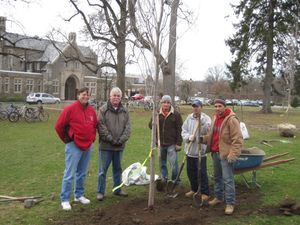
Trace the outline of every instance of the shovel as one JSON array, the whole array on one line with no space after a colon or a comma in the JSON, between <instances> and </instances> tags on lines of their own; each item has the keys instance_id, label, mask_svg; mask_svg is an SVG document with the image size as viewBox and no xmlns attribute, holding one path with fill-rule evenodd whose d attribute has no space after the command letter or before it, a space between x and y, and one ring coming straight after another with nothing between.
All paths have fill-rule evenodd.
<instances>
[{"instance_id":1,"label":"shovel","mask_svg":"<svg viewBox=\"0 0 300 225\"><path fill-rule=\"evenodd\" d=\"M174 193L175 187L177 186L180 176L185 164L187 156L185 155L182 162L179 172L177 175L176 179L174 181L170 180L167 183L167 191L168 197L176 198L177 197L179 193L177 192ZM191 144L188 145L191 146ZM191 141L190 143L192 143Z\"/></svg>"},{"instance_id":2,"label":"shovel","mask_svg":"<svg viewBox=\"0 0 300 225\"><path fill-rule=\"evenodd\" d=\"M43 199L26 199L24 202L24 207L26 208L30 208L39 203L45 200Z\"/></svg>"},{"instance_id":3,"label":"shovel","mask_svg":"<svg viewBox=\"0 0 300 225\"><path fill-rule=\"evenodd\" d=\"M202 146L199 140L198 145L198 175L197 173L198 187L197 191L193 196L193 202L195 206L195 207L200 208L202 205L201 188L201 154ZM201 124L198 128L199 130L198 134L200 138ZM201 115L200 113L200 117L201 119Z\"/></svg>"}]
</instances>

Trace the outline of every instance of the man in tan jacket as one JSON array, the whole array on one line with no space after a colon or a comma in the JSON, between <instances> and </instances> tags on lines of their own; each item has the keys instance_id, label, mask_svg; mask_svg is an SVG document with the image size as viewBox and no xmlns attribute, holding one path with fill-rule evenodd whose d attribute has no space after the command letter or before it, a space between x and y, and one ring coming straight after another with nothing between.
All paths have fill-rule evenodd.
<instances>
[{"instance_id":1,"label":"man in tan jacket","mask_svg":"<svg viewBox=\"0 0 300 225\"><path fill-rule=\"evenodd\" d=\"M235 198L235 188L234 177L233 164L237 159L240 154L243 143L243 139L242 134L240 128L239 121L234 112L230 108L226 108L226 102L222 99L217 99L214 101L215 113L212 124L212 128L209 133L209 134L203 137L203 143L206 143L212 154L214 173L214 180L215 184L214 186L215 198L209 202L209 205L212 206L219 204L225 201L226 206L225 210L225 214L230 215L234 212Z\"/></svg>"}]
</instances>

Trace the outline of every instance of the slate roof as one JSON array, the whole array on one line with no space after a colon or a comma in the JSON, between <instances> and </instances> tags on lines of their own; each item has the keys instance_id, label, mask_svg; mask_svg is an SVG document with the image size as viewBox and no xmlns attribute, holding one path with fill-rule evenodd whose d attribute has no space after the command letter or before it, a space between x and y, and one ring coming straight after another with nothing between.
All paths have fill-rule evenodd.
<instances>
[{"instance_id":1,"label":"slate roof","mask_svg":"<svg viewBox=\"0 0 300 225\"><path fill-rule=\"evenodd\" d=\"M59 54L58 50L53 45L50 40L40 38L36 36L32 37L13 33L9 33L7 32L3 35L4 39L8 39L9 41L5 40L4 45L14 47L27 49L39 51L43 52L43 55L36 61L40 61L53 62L53 61ZM80 50L84 57L91 58L97 57L96 56L96 54L88 47L82 46L78 46L79 50ZM57 42L55 42L55 46L59 48L61 51L66 47L67 43Z\"/></svg>"}]
</instances>

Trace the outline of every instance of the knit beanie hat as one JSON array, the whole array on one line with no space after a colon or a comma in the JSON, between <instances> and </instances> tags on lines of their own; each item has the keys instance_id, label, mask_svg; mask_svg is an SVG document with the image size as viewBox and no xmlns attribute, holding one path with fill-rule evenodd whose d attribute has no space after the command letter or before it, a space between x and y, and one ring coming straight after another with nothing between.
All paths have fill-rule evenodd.
<instances>
[{"instance_id":1,"label":"knit beanie hat","mask_svg":"<svg viewBox=\"0 0 300 225\"><path fill-rule=\"evenodd\" d=\"M164 102L172 102L171 97L168 95L164 95L161 99L162 104Z\"/></svg>"},{"instance_id":2,"label":"knit beanie hat","mask_svg":"<svg viewBox=\"0 0 300 225\"><path fill-rule=\"evenodd\" d=\"M225 100L221 99L215 99L214 102L214 104L218 104L216 103L221 104L225 106L226 106L226 104Z\"/></svg>"}]
</instances>

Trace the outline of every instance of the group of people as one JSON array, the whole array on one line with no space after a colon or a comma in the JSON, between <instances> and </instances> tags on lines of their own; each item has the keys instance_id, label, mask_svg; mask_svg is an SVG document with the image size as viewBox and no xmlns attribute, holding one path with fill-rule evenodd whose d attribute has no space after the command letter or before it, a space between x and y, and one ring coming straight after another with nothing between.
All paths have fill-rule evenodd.
<instances>
[{"instance_id":1,"label":"group of people","mask_svg":"<svg viewBox=\"0 0 300 225\"><path fill-rule=\"evenodd\" d=\"M98 129L100 143L99 150L99 169L98 178L97 199L101 202L104 198L106 183L106 178L107 170L112 162L114 187L118 187L121 183L121 177L122 173L121 162L125 146L125 142L129 139L131 129L128 111L121 103L122 93L118 87L114 87L110 92L109 100L100 110L98 118L94 109L88 102L90 97L88 88L79 89L77 95L77 101L67 106L60 114L55 125L55 129L59 137L65 144L65 166L60 197L61 201L62 210L71 210L70 197L72 189L72 185L73 177L75 177L74 184L74 201L84 204L89 204L91 201L84 196L84 183L88 170L88 166L93 147L93 143L96 138L96 133ZM129 196L121 188L117 188L113 193L118 196Z\"/></svg>"},{"instance_id":2,"label":"group of people","mask_svg":"<svg viewBox=\"0 0 300 225\"><path fill-rule=\"evenodd\" d=\"M235 190L233 164L240 154L243 141L238 119L231 109L227 108L224 100L218 99L214 100L215 113L213 120L206 114L202 112L202 102L196 99L192 104L192 113L188 115L184 123L179 112L176 111L172 105L172 99L168 94L161 97L161 106L158 113L157 123L157 130L160 153L160 167L162 180L168 181L168 171L167 160L171 168L170 179L174 181L178 175L178 153L181 149L182 142L184 142L184 149L187 159L187 173L190 184L190 191L186 193L186 197L191 197L197 192L199 181L201 186L201 200L212 206L225 202L225 214L233 214L235 202ZM59 116L55 125L56 132L65 145L65 166L60 197L63 210L71 210L70 197L72 189L72 181L74 176L74 201L89 205L90 201L84 195L84 183L88 168L89 160L92 152L97 130L98 130L100 144L99 149L99 162L98 186L96 198L101 201L105 198L106 178L107 170L112 162L114 194L118 196L129 196L120 188L122 171L121 163L126 141L130 138L131 128L129 114L126 108L121 104L122 92L117 86L111 90L108 102L100 108L98 119L94 108L88 104L89 92L88 88L83 88L78 91L77 100L65 108ZM209 201L210 192L207 171L207 152L211 152L214 175L214 192L215 198ZM201 170L197 170L199 157L201 157ZM198 171L201 171L201 179L198 181ZM152 128L152 118L148 126Z\"/></svg>"},{"instance_id":3,"label":"group of people","mask_svg":"<svg viewBox=\"0 0 300 225\"><path fill-rule=\"evenodd\" d=\"M207 202L211 207L225 202L225 214L230 215L234 212L234 207L236 202L235 195L234 170L233 166L235 162L240 154L243 143L243 139L238 119L235 114L231 109L226 107L226 102L222 99L217 99L214 101L215 113L213 120L206 114L202 112L202 102L197 99L192 103L192 113L188 115L186 119L183 123L180 115L176 112L171 104L171 97L166 95L161 98L161 108L159 112L159 124L160 154L161 176L163 180L168 179L168 173L166 167L167 157L172 171L172 181L178 176L178 159L177 161L179 147L184 141L184 150L187 157L187 173L190 184L190 191L185 194L186 197L193 197L197 190L200 181L201 199L202 202ZM209 201L209 187L207 171L207 152L211 152L213 166L214 184L214 192L215 198ZM198 164L199 156L201 161L201 169ZM200 170L200 180L197 179Z\"/></svg>"}]
</instances>

